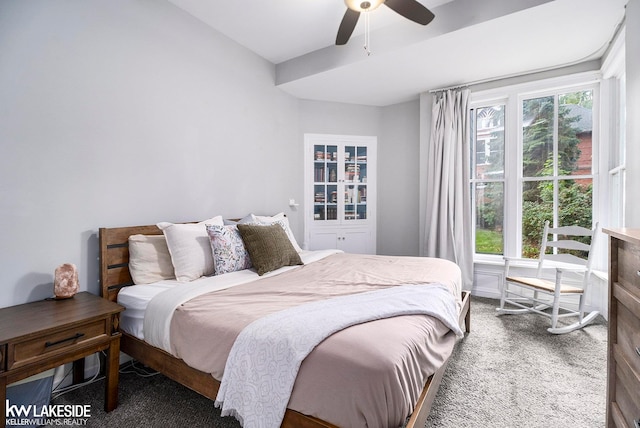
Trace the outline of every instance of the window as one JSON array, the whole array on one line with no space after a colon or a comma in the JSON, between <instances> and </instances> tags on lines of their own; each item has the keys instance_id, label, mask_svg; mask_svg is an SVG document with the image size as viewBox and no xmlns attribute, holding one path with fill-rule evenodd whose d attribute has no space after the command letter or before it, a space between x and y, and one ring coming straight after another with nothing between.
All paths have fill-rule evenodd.
<instances>
[{"instance_id":1,"label":"window","mask_svg":"<svg viewBox=\"0 0 640 428\"><path fill-rule=\"evenodd\" d=\"M595 192L597 141L597 116L594 112L598 93L594 75L589 76L569 77L473 94L470 116L471 136L471 162L470 182L472 199L476 258L502 256L537 258L544 222L548 219L553 227L578 224L590 228L594 221Z\"/></svg>"},{"instance_id":2,"label":"window","mask_svg":"<svg viewBox=\"0 0 640 428\"><path fill-rule=\"evenodd\" d=\"M471 192L475 208L475 238L476 252L484 254L503 254L504 239L502 234L504 214L504 147L505 141L504 134L505 106L503 102L474 108L471 113L472 134L471 149L471 155L475 162L471 162Z\"/></svg>"},{"instance_id":3,"label":"window","mask_svg":"<svg viewBox=\"0 0 640 428\"><path fill-rule=\"evenodd\" d=\"M522 174L522 197L521 201L522 225L521 256L528 258L538 258L540 243L544 221L549 221L552 226L580 225L588 228L592 227L593 178L592 174L593 90L580 91L566 92L540 97L523 99L521 107L522 134L521 138Z\"/></svg>"}]
</instances>

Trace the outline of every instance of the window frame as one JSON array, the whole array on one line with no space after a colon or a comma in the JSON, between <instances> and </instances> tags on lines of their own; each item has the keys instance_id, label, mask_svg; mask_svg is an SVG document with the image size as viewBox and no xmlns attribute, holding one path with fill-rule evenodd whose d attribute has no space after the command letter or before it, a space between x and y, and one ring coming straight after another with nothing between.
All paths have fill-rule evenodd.
<instances>
[{"instance_id":1,"label":"window frame","mask_svg":"<svg viewBox=\"0 0 640 428\"><path fill-rule=\"evenodd\" d=\"M470 190L472 213L472 241L474 244L474 259L479 259L493 260L497 257L502 259L503 255L479 253L475 252L477 218L475 185L479 183L503 183L503 231L508 228L506 224L508 221L506 201L507 183L507 151L508 153L507 144L509 140L509 136L507 128L508 102L508 98L503 97L491 99L471 102L469 108L470 113L476 109L493 106L499 104L504 105L504 152L503 157L504 170L502 178L486 179L480 179L476 177L476 173L475 154L476 150L475 143L477 143L475 136L470 136L473 140L470 145L470 150L473 155L470 174ZM507 243L503 232L503 254L505 251Z\"/></svg>"},{"instance_id":2,"label":"window frame","mask_svg":"<svg viewBox=\"0 0 640 428\"><path fill-rule=\"evenodd\" d=\"M603 168L609 172L603 179L607 179L608 203L613 207L619 204L618 208L609 212L607 218L609 227L624 227L626 223L625 213L626 183L626 83L625 31L627 27L623 24L616 34L602 65L603 81L603 112L607 113L602 119L604 129L609 131L602 134L610 142L608 155L603 164ZM617 176L619 181L615 182Z\"/></svg>"}]
</instances>

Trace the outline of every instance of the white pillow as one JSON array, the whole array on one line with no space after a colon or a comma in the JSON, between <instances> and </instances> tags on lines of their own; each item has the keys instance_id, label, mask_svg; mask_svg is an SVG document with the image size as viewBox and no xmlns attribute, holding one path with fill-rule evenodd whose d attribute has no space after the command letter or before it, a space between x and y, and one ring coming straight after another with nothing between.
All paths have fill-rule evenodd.
<instances>
[{"instance_id":1,"label":"white pillow","mask_svg":"<svg viewBox=\"0 0 640 428\"><path fill-rule=\"evenodd\" d=\"M181 282L187 282L204 276L213 274L214 270L214 266L212 252L209 237L206 230L206 224L223 226L223 220L221 216L216 217L194 224L176 224L165 222L158 223L157 225L163 232L166 239L175 273L176 279Z\"/></svg>"},{"instance_id":2,"label":"white pillow","mask_svg":"<svg viewBox=\"0 0 640 428\"><path fill-rule=\"evenodd\" d=\"M166 240L163 235L145 235L137 234L132 235L128 238L129 248L129 270L132 278L135 284L146 284L168 279L174 279L175 275L170 253L168 249Z\"/></svg>"},{"instance_id":3,"label":"white pillow","mask_svg":"<svg viewBox=\"0 0 640 428\"><path fill-rule=\"evenodd\" d=\"M292 244L294 248L297 252L301 252L302 250L298 244L291 230L288 219L283 212L282 212L272 216L261 216L253 215L258 224L265 224L267 225L275 223L279 223L283 228Z\"/></svg>"},{"instance_id":4,"label":"white pillow","mask_svg":"<svg viewBox=\"0 0 640 428\"><path fill-rule=\"evenodd\" d=\"M234 220L224 219L224 225L228 225L247 224L253 224L257 223L256 217L252 214L247 215L241 219L236 221Z\"/></svg>"}]
</instances>

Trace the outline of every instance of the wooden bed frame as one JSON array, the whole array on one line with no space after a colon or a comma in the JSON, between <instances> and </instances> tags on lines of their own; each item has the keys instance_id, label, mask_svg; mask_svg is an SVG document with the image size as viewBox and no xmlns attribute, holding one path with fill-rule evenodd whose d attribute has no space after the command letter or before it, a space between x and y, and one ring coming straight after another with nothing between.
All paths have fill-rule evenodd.
<instances>
[{"instance_id":1,"label":"wooden bed frame","mask_svg":"<svg viewBox=\"0 0 640 428\"><path fill-rule=\"evenodd\" d=\"M100 277L102 297L115 302L120 289L133 284L128 267L129 256L128 237L135 234L158 235L163 232L155 225L99 229L100 251ZM122 332L120 349L129 356L181 384L214 401L221 383L208 374L192 368L181 360L158 348L152 346L129 334ZM424 427L433 402L448 362L448 359L428 380L420 396L406 427L411 428ZM287 408L282 426L286 428L339 428L330 423ZM468 292L462 292L463 307L459 319L460 326L466 327L466 333L470 332L470 296Z\"/></svg>"}]
</instances>

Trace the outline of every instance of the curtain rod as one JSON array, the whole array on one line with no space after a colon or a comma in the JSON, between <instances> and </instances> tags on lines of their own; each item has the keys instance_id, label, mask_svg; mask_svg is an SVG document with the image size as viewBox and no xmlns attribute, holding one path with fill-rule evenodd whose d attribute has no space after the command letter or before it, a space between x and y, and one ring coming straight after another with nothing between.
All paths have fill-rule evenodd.
<instances>
[{"instance_id":1,"label":"curtain rod","mask_svg":"<svg viewBox=\"0 0 640 428\"><path fill-rule=\"evenodd\" d=\"M467 88L472 85L474 85L480 83L484 83L482 82L474 82L467 84L463 85L459 85L447 87L436 89L432 89L427 92L431 93L444 92L444 91L456 89Z\"/></svg>"}]
</instances>

